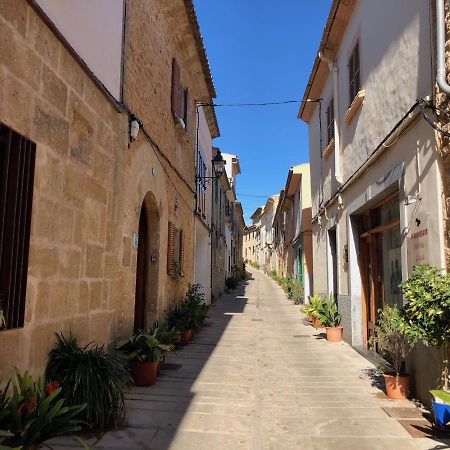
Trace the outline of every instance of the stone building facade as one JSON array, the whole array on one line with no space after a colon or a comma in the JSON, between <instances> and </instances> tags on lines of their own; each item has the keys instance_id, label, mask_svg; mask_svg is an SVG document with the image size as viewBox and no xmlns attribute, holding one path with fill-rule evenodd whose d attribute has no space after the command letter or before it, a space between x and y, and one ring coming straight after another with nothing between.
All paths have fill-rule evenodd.
<instances>
[{"instance_id":1,"label":"stone building facade","mask_svg":"<svg viewBox=\"0 0 450 450\"><path fill-rule=\"evenodd\" d=\"M40 372L56 332L72 333L82 342L110 343L127 337L137 326L146 327L157 318L163 318L165 309L183 297L188 283L194 280L195 134L196 126L195 101L210 102L215 93L192 2L179 0L169 2L136 0L124 2L125 16L120 98L113 96L83 62L64 35L33 0L4 0L0 6L0 140L2 155L16 150L11 143L16 137L35 153L28 265L23 261L27 293L18 301L5 283L0 284L0 295L6 314L7 329L0 330L0 378L5 378L13 367ZM141 125L136 141L130 142L130 122L135 119ZM4 252L0 272L3 278L10 274ZM9 163L0 158L3 172ZM11 237L0 231L4 243ZM23 318L14 310L23 311Z\"/></svg>"},{"instance_id":2,"label":"stone building facade","mask_svg":"<svg viewBox=\"0 0 450 450\"><path fill-rule=\"evenodd\" d=\"M404 300L398 284L409 277L418 263L445 267L445 238L442 225L445 215L442 191L446 189L445 162L442 157L441 144L429 122L424 120L421 106L435 104L436 54L435 35L435 3L431 1L411 0L406 11L400 3L381 0L375 3L369 0L353 1L334 0L332 4L327 24L298 116L309 125L312 203L313 263L314 292L335 295L342 318L345 339L362 352L366 351L381 309L386 305L402 307ZM413 376L413 395L425 402L429 401L428 390L436 386L440 363L436 353L417 345L407 359L407 369ZM379 35L379 25L383 21L383 33Z\"/></svg>"}]
</instances>

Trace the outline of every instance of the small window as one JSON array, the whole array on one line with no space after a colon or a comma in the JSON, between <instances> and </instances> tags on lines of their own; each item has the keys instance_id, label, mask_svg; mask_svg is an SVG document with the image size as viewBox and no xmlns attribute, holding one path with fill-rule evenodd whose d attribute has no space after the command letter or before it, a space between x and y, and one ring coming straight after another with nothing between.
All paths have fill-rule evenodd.
<instances>
[{"instance_id":1,"label":"small window","mask_svg":"<svg viewBox=\"0 0 450 450\"><path fill-rule=\"evenodd\" d=\"M196 193L197 213L201 215L204 218L206 218L206 191L207 187L206 183L207 167L204 161L201 150L199 150L197 154L197 172L196 176L197 180Z\"/></svg>"},{"instance_id":2,"label":"small window","mask_svg":"<svg viewBox=\"0 0 450 450\"><path fill-rule=\"evenodd\" d=\"M327 144L329 144L334 138L334 99L332 98L328 106L327 111Z\"/></svg>"},{"instance_id":3,"label":"small window","mask_svg":"<svg viewBox=\"0 0 450 450\"><path fill-rule=\"evenodd\" d=\"M30 233L36 150L36 145L32 142L0 123L0 307L3 312L4 320L0 324L0 328L18 328L24 325L27 280Z\"/></svg>"},{"instance_id":4,"label":"small window","mask_svg":"<svg viewBox=\"0 0 450 450\"><path fill-rule=\"evenodd\" d=\"M169 222L168 227L168 241L167 264L167 270L168 274L175 277L184 275L184 256L185 248L184 235L183 230L177 229L172 222Z\"/></svg>"},{"instance_id":5,"label":"small window","mask_svg":"<svg viewBox=\"0 0 450 450\"><path fill-rule=\"evenodd\" d=\"M359 42L357 42L350 57L349 62L349 107L353 101L356 97L361 88L360 77L360 61Z\"/></svg>"},{"instance_id":6,"label":"small window","mask_svg":"<svg viewBox=\"0 0 450 450\"><path fill-rule=\"evenodd\" d=\"M175 58L172 60L172 84L171 103L172 113L176 121L187 131L189 123L189 115L190 97L189 88L182 86L180 68Z\"/></svg>"}]
</instances>

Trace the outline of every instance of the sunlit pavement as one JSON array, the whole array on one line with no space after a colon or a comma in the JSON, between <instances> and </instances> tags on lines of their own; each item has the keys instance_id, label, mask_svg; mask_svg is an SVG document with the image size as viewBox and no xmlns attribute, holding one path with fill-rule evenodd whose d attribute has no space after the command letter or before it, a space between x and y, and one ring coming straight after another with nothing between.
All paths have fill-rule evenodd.
<instances>
[{"instance_id":1,"label":"sunlit pavement","mask_svg":"<svg viewBox=\"0 0 450 450\"><path fill-rule=\"evenodd\" d=\"M346 344L331 344L307 324L298 307L289 302L281 289L261 271L250 269L251 276L231 295L224 295L212 310L208 323L185 349L169 357L157 384L148 388L136 388L127 397L127 428L107 433L98 440L88 440L92 448L113 449L179 449L183 450L216 449L327 449L340 450L439 449L448 448L448 443L412 438L396 419L389 417L382 407L414 407L411 402L391 402L376 386L370 375L374 367ZM67 438L54 441L53 448L80 447Z\"/></svg>"}]
</instances>

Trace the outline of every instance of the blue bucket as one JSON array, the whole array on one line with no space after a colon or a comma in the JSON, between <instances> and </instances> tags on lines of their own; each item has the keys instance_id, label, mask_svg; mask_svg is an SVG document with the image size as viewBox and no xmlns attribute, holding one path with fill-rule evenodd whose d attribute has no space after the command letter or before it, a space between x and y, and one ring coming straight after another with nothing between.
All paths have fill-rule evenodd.
<instances>
[{"instance_id":1,"label":"blue bucket","mask_svg":"<svg viewBox=\"0 0 450 450\"><path fill-rule=\"evenodd\" d=\"M433 408L435 421L436 425L440 428L450 431L450 426L446 424L450 423L450 404L445 404L439 403L432 401Z\"/></svg>"}]
</instances>

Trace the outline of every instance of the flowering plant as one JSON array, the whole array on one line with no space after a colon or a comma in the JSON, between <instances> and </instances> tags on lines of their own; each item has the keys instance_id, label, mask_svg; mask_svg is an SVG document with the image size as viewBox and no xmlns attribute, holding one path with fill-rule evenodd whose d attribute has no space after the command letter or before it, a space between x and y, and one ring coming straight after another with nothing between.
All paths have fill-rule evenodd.
<instances>
[{"instance_id":1,"label":"flowering plant","mask_svg":"<svg viewBox=\"0 0 450 450\"><path fill-rule=\"evenodd\" d=\"M17 372L14 380L7 384L6 389L0 393L0 402L2 409L0 415L1 445L14 448L29 448L56 436L75 433L81 429L81 422L75 418L87 405L80 405L69 407L64 405L65 401L63 398L58 399L62 390L55 381L46 386L42 378L34 380L27 371L22 375ZM12 385L12 393L9 394L9 385Z\"/></svg>"}]
</instances>

